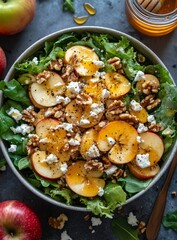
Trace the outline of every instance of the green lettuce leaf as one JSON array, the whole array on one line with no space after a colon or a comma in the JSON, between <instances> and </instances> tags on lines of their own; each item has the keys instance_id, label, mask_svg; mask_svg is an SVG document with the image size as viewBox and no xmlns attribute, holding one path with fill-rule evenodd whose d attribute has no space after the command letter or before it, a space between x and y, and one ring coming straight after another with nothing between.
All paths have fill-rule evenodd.
<instances>
[{"instance_id":1,"label":"green lettuce leaf","mask_svg":"<svg viewBox=\"0 0 177 240\"><path fill-rule=\"evenodd\" d=\"M164 226L164 227L173 229L173 230L177 232L177 211L173 211L171 212L170 212L165 215L164 216L162 222Z\"/></svg>"},{"instance_id":2,"label":"green lettuce leaf","mask_svg":"<svg viewBox=\"0 0 177 240\"><path fill-rule=\"evenodd\" d=\"M71 11L73 14L75 11L74 4L74 0L64 0L63 3L63 11Z\"/></svg>"},{"instance_id":3,"label":"green lettuce leaf","mask_svg":"<svg viewBox=\"0 0 177 240\"><path fill-rule=\"evenodd\" d=\"M14 122L12 118L6 115L0 110L0 136L2 136L5 132L9 130L9 128L13 126L14 124Z\"/></svg>"}]
</instances>

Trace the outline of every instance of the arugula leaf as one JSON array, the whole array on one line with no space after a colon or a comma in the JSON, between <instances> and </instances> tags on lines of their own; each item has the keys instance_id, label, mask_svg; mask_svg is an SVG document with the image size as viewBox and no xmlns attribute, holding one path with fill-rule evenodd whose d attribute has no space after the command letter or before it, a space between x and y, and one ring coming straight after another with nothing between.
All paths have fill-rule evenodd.
<instances>
[{"instance_id":1,"label":"arugula leaf","mask_svg":"<svg viewBox=\"0 0 177 240\"><path fill-rule=\"evenodd\" d=\"M120 218L113 220L111 226L112 224L112 229L115 235L116 236L117 236L119 240L139 240L138 234L138 230L133 228L131 225L129 225L126 219L121 217L122 218Z\"/></svg>"},{"instance_id":2,"label":"arugula leaf","mask_svg":"<svg viewBox=\"0 0 177 240\"><path fill-rule=\"evenodd\" d=\"M63 11L71 11L73 14L75 11L74 4L74 0L64 0L63 3Z\"/></svg>"},{"instance_id":3,"label":"arugula leaf","mask_svg":"<svg viewBox=\"0 0 177 240\"><path fill-rule=\"evenodd\" d=\"M57 195L58 196L60 197L60 201L61 201L63 202L61 198L61 197L65 200L67 205L71 205L72 203L72 194L70 189L64 189L60 190L56 189L54 190L50 190L50 196L55 199L57 199Z\"/></svg>"},{"instance_id":4,"label":"arugula leaf","mask_svg":"<svg viewBox=\"0 0 177 240\"><path fill-rule=\"evenodd\" d=\"M177 232L177 211L173 211L171 212L170 212L165 215L164 216L162 222L164 226L164 227L173 229L173 230Z\"/></svg>"}]
</instances>

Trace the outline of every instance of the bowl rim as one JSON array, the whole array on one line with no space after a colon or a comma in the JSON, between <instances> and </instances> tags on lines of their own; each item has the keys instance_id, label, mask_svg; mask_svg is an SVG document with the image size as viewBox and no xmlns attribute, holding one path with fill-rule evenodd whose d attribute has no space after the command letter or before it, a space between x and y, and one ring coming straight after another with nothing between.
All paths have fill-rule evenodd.
<instances>
[{"instance_id":1,"label":"bowl rim","mask_svg":"<svg viewBox=\"0 0 177 240\"><path fill-rule=\"evenodd\" d=\"M43 46L45 41L50 41L54 40L58 37L66 33L73 32L77 32L79 33L84 31L94 33L109 33L115 37L119 38L123 36L127 37L134 47L142 52L148 58L150 58L152 63L156 64L158 63L168 70L167 68L157 55L149 48L144 44L137 39L125 33L115 29L105 27L97 26L80 26L76 27L72 27L60 30L49 34L41 38L35 42L24 51L15 61L12 65L5 77L5 81L9 81L13 77L14 69L15 64L30 56L39 49ZM57 201L46 195L37 189L24 178L20 172L14 165L9 157L8 152L2 139L0 139L0 145L3 154L8 164L12 171L22 184L33 193L42 199L48 202L57 206L62 207L66 209L87 212L91 211L85 207L81 207L72 205L68 205L64 203ZM148 187L141 191L137 193L126 201L122 206L132 202L141 196L151 188L162 176L168 168L175 154L177 147L177 138L172 148L170 153L157 176L156 176L152 180ZM2 90L0 96L0 107L2 104ZM172 80L175 85L176 84L170 73L169 73Z\"/></svg>"}]
</instances>

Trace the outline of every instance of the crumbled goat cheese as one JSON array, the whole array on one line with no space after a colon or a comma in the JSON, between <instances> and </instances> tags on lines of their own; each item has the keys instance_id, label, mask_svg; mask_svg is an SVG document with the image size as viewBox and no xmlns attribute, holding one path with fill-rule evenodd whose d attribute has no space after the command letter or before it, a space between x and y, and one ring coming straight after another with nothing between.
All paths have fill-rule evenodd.
<instances>
[{"instance_id":1,"label":"crumbled goat cheese","mask_svg":"<svg viewBox=\"0 0 177 240\"><path fill-rule=\"evenodd\" d=\"M100 218L92 217L91 220L92 226L98 226L102 224L102 222Z\"/></svg>"},{"instance_id":2,"label":"crumbled goat cheese","mask_svg":"<svg viewBox=\"0 0 177 240\"><path fill-rule=\"evenodd\" d=\"M67 87L68 90L72 92L70 93L79 94L81 90L80 85L80 83L78 82L70 82Z\"/></svg>"},{"instance_id":3,"label":"crumbled goat cheese","mask_svg":"<svg viewBox=\"0 0 177 240\"><path fill-rule=\"evenodd\" d=\"M68 235L67 231L65 231L61 233L61 240L72 240L72 238Z\"/></svg>"},{"instance_id":4,"label":"crumbled goat cheese","mask_svg":"<svg viewBox=\"0 0 177 240\"><path fill-rule=\"evenodd\" d=\"M104 189L100 187L99 186L98 192L98 196L100 196L100 197L104 195Z\"/></svg>"},{"instance_id":5,"label":"crumbled goat cheese","mask_svg":"<svg viewBox=\"0 0 177 240\"><path fill-rule=\"evenodd\" d=\"M104 111L104 104L100 103L102 104L93 103L91 106L91 110L93 111L90 112L90 116L96 117L98 114Z\"/></svg>"},{"instance_id":6,"label":"crumbled goat cheese","mask_svg":"<svg viewBox=\"0 0 177 240\"><path fill-rule=\"evenodd\" d=\"M64 103L62 104L66 105L72 100L68 97L58 96L56 96L56 103L61 104L59 103Z\"/></svg>"},{"instance_id":7,"label":"crumbled goat cheese","mask_svg":"<svg viewBox=\"0 0 177 240\"><path fill-rule=\"evenodd\" d=\"M107 170L106 168L105 172L108 176L111 175L116 172L117 168L118 170L117 166L114 165L110 166Z\"/></svg>"},{"instance_id":8,"label":"crumbled goat cheese","mask_svg":"<svg viewBox=\"0 0 177 240\"><path fill-rule=\"evenodd\" d=\"M140 133L148 131L148 129L143 123L139 123L137 131L139 132L137 133Z\"/></svg>"},{"instance_id":9,"label":"crumbled goat cheese","mask_svg":"<svg viewBox=\"0 0 177 240\"><path fill-rule=\"evenodd\" d=\"M95 158L100 156L100 154L99 150L96 145L92 144L88 151L86 153L87 157L91 158Z\"/></svg>"},{"instance_id":10,"label":"crumbled goat cheese","mask_svg":"<svg viewBox=\"0 0 177 240\"><path fill-rule=\"evenodd\" d=\"M58 159L56 155L52 154L48 155L46 159L41 160L40 162L45 162L49 164L52 164L58 162Z\"/></svg>"},{"instance_id":11,"label":"crumbled goat cheese","mask_svg":"<svg viewBox=\"0 0 177 240\"><path fill-rule=\"evenodd\" d=\"M108 144L111 146L115 144L116 141L114 141L116 140L111 137L108 137L107 140L108 140Z\"/></svg>"},{"instance_id":12,"label":"crumbled goat cheese","mask_svg":"<svg viewBox=\"0 0 177 240\"><path fill-rule=\"evenodd\" d=\"M95 77L90 80L93 84L94 83L100 82L100 80L98 76L93 76Z\"/></svg>"},{"instance_id":13,"label":"crumbled goat cheese","mask_svg":"<svg viewBox=\"0 0 177 240\"><path fill-rule=\"evenodd\" d=\"M143 110L142 109L142 105L141 107L140 103L136 102L138 101L132 100L130 103L130 105L132 109L132 110L137 111Z\"/></svg>"},{"instance_id":14,"label":"crumbled goat cheese","mask_svg":"<svg viewBox=\"0 0 177 240\"><path fill-rule=\"evenodd\" d=\"M81 143L77 140L72 138L67 142L72 146L79 146L80 144Z\"/></svg>"},{"instance_id":15,"label":"crumbled goat cheese","mask_svg":"<svg viewBox=\"0 0 177 240\"><path fill-rule=\"evenodd\" d=\"M149 155L149 153L145 154L137 154L136 157L136 162L139 167L142 168L142 169L150 166Z\"/></svg>"},{"instance_id":16,"label":"crumbled goat cheese","mask_svg":"<svg viewBox=\"0 0 177 240\"><path fill-rule=\"evenodd\" d=\"M30 126L26 124L21 124L23 125L17 126L15 129L14 127L10 127L10 128L15 134L18 133L22 133L20 134L24 135L28 134L34 130L34 127L32 126Z\"/></svg>"},{"instance_id":17,"label":"crumbled goat cheese","mask_svg":"<svg viewBox=\"0 0 177 240\"><path fill-rule=\"evenodd\" d=\"M48 139L47 138L43 138L38 141L41 143L47 143L48 141Z\"/></svg>"},{"instance_id":18,"label":"crumbled goat cheese","mask_svg":"<svg viewBox=\"0 0 177 240\"><path fill-rule=\"evenodd\" d=\"M17 149L17 145L12 144L11 144L9 149L8 147L8 152L11 152L12 153L16 151Z\"/></svg>"},{"instance_id":19,"label":"crumbled goat cheese","mask_svg":"<svg viewBox=\"0 0 177 240\"><path fill-rule=\"evenodd\" d=\"M143 141L145 140L141 139L141 136L137 136L137 141L138 143L145 142Z\"/></svg>"},{"instance_id":20,"label":"crumbled goat cheese","mask_svg":"<svg viewBox=\"0 0 177 240\"><path fill-rule=\"evenodd\" d=\"M103 61L95 60L91 61L94 62L92 63L99 67L103 68L105 65Z\"/></svg>"},{"instance_id":21,"label":"crumbled goat cheese","mask_svg":"<svg viewBox=\"0 0 177 240\"><path fill-rule=\"evenodd\" d=\"M11 107L8 113L9 117L10 116L17 122L22 119L22 115L19 110L12 107Z\"/></svg>"},{"instance_id":22,"label":"crumbled goat cheese","mask_svg":"<svg viewBox=\"0 0 177 240\"><path fill-rule=\"evenodd\" d=\"M134 79L135 82L142 80L146 79L145 78L145 76L144 72L140 71L138 71Z\"/></svg>"},{"instance_id":23,"label":"crumbled goat cheese","mask_svg":"<svg viewBox=\"0 0 177 240\"><path fill-rule=\"evenodd\" d=\"M110 94L110 91L106 89L103 89L102 92L102 96L101 94L102 99L106 99L109 98Z\"/></svg>"},{"instance_id":24,"label":"crumbled goat cheese","mask_svg":"<svg viewBox=\"0 0 177 240\"><path fill-rule=\"evenodd\" d=\"M148 115L147 120L148 122L152 124L156 124L156 121L154 115Z\"/></svg>"},{"instance_id":25,"label":"crumbled goat cheese","mask_svg":"<svg viewBox=\"0 0 177 240\"><path fill-rule=\"evenodd\" d=\"M54 87L58 87L63 86L65 85L61 82L57 82L59 83L54 84Z\"/></svg>"},{"instance_id":26,"label":"crumbled goat cheese","mask_svg":"<svg viewBox=\"0 0 177 240\"><path fill-rule=\"evenodd\" d=\"M81 119L79 123L79 125L83 125L90 124L90 121L87 119Z\"/></svg>"},{"instance_id":27,"label":"crumbled goat cheese","mask_svg":"<svg viewBox=\"0 0 177 240\"><path fill-rule=\"evenodd\" d=\"M60 165L60 169L63 174L65 174L67 171L68 167L67 163L63 163Z\"/></svg>"},{"instance_id":28,"label":"crumbled goat cheese","mask_svg":"<svg viewBox=\"0 0 177 240\"><path fill-rule=\"evenodd\" d=\"M32 63L33 61L37 66L39 62L37 57L35 57L32 59Z\"/></svg>"},{"instance_id":29,"label":"crumbled goat cheese","mask_svg":"<svg viewBox=\"0 0 177 240\"><path fill-rule=\"evenodd\" d=\"M135 215L131 212L130 211L128 218L127 217L128 224L129 224L134 227L135 226L139 225L138 224L138 221Z\"/></svg>"},{"instance_id":30,"label":"crumbled goat cheese","mask_svg":"<svg viewBox=\"0 0 177 240\"><path fill-rule=\"evenodd\" d=\"M55 127L55 129L57 129L61 128L67 131L68 132L73 132L73 125L69 123L63 122L65 123L60 124Z\"/></svg>"},{"instance_id":31,"label":"crumbled goat cheese","mask_svg":"<svg viewBox=\"0 0 177 240\"><path fill-rule=\"evenodd\" d=\"M94 77L98 77L98 82L99 80L99 78L104 79L105 79L106 72L102 72L96 71L96 74L95 72Z\"/></svg>"}]
</instances>

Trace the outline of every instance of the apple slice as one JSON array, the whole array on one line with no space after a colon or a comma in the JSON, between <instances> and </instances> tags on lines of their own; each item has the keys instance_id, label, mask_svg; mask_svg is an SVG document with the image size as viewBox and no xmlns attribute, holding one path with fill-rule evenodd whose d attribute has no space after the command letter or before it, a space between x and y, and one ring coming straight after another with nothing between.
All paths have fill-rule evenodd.
<instances>
[{"instance_id":1,"label":"apple slice","mask_svg":"<svg viewBox=\"0 0 177 240\"><path fill-rule=\"evenodd\" d=\"M130 91L131 87L131 85L127 78L121 74L120 74L116 72L107 72L105 76L105 83L107 88L110 92L110 98L115 99L116 99L126 94Z\"/></svg>"},{"instance_id":2,"label":"apple slice","mask_svg":"<svg viewBox=\"0 0 177 240\"><path fill-rule=\"evenodd\" d=\"M137 166L135 161L133 161L127 164L127 165L131 173L136 177L142 180L144 180L155 177L158 173L160 170L160 168L158 164L155 165L150 167L144 168L143 169L138 166Z\"/></svg>"},{"instance_id":3,"label":"apple slice","mask_svg":"<svg viewBox=\"0 0 177 240\"><path fill-rule=\"evenodd\" d=\"M138 151L138 147L137 138L138 134L135 128L131 125L126 122L122 121L114 121L109 123L105 126L99 131L97 141L97 145L100 151L104 152L108 152L108 157L110 161L116 164L124 164L129 162L133 160L135 157Z\"/></svg>"},{"instance_id":4,"label":"apple slice","mask_svg":"<svg viewBox=\"0 0 177 240\"><path fill-rule=\"evenodd\" d=\"M131 107L130 110L131 115L136 116L138 120L142 123L146 123L147 121L148 114L145 108L141 107L143 108L139 111L134 111Z\"/></svg>"},{"instance_id":5,"label":"apple slice","mask_svg":"<svg viewBox=\"0 0 177 240\"><path fill-rule=\"evenodd\" d=\"M40 140L40 146L39 144L40 150L47 151L47 152L55 154L61 162L65 162L69 160L70 159L70 155L69 151L62 151L62 150L64 146L68 141L67 132L65 129L61 128L56 128L57 126L61 124L61 122L57 120L50 118L46 118L37 123L36 128L36 134L39 136Z\"/></svg>"},{"instance_id":6,"label":"apple slice","mask_svg":"<svg viewBox=\"0 0 177 240\"><path fill-rule=\"evenodd\" d=\"M65 62L68 64L72 65L76 70L80 76L92 76L100 67L98 63L97 65L97 61L99 61L99 59L97 55L93 50L93 49L83 46L73 46L66 51L65 56Z\"/></svg>"},{"instance_id":7,"label":"apple slice","mask_svg":"<svg viewBox=\"0 0 177 240\"><path fill-rule=\"evenodd\" d=\"M46 161L45 163L44 161L47 157L46 151L38 151L34 153L33 153L31 157L31 163L33 168L36 173L45 178L51 180L60 178L63 174L61 170L60 171L61 166L61 162L60 161L50 164L49 165Z\"/></svg>"},{"instance_id":8,"label":"apple slice","mask_svg":"<svg viewBox=\"0 0 177 240\"><path fill-rule=\"evenodd\" d=\"M100 112L97 114L93 116L91 116L91 114L93 111L92 106L94 105L81 105L77 104L75 100L73 100L65 107L66 118L69 123L75 124L82 128L89 128L99 123L104 113L104 111ZM99 108L99 104L98 103L98 107L97 110Z\"/></svg>"},{"instance_id":9,"label":"apple slice","mask_svg":"<svg viewBox=\"0 0 177 240\"><path fill-rule=\"evenodd\" d=\"M143 80L138 81L136 85L136 89L137 88L139 92L143 92L142 84L146 82L150 82L148 81L152 82L156 87L157 85L157 89L160 85L160 83L157 77L151 74L144 74Z\"/></svg>"},{"instance_id":10,"label":"apple slice","mask_svg":"<svg viewBox=\"0 0 177 240\"><path fill-rule=\"evenodd\" d=\"M64 93L65 89L65 84L61 77L56 73L55 72L51 72L51 75L48 80L40 84L36 82L32 83L29 88L29 96L31 100L34 105L35 106L39 108L55 106L57 104L56 100L56 96L58 95L62 95Z\"/></svg>"},{"instance_id":11,"label":"apple slice","mask_svg":"<svg viewBox=\"0 0 177 240\"><path fill-rule=\"evenodd\" d=\"M157 134L153 132L147 131L149 132L144 132L138 135L141 137L141 142L139 145L138 155L139 154L147 154L148 152L149 156L150 166L153 166L157 164L157 162L159 162L164 152L164 144L161 137Z\"/></svg>"},{"instance_id":12,"label":"apple slice","mask_svg":"<svg viewBox=\"0 0 177 240\"><path fill-rule=\"evenodd\" d=\"M89 176L87 172L84 167L85 163L84 161L78 161L71 165L70 165L65 176L67 184L71 190L80 195L86 197L93 197L97 195L99 191L100 188L104 188L105 184L105 182L104 180L97 177L95 177Z\"/></svg>"},{"instance_id":13,"label":"apple slice","mask_svg":"<svg viewBox=\"0 0 177 240\"><path fill-rule=\"evenodd\" d=\"M83 158L88 160L90 159L87 153L92 145L94 144L94 146L97 139L98 132L94 129L92 128L90 129L83 134L81 141L80 148L80 152Z\"/></svg>"}]
</instances>

